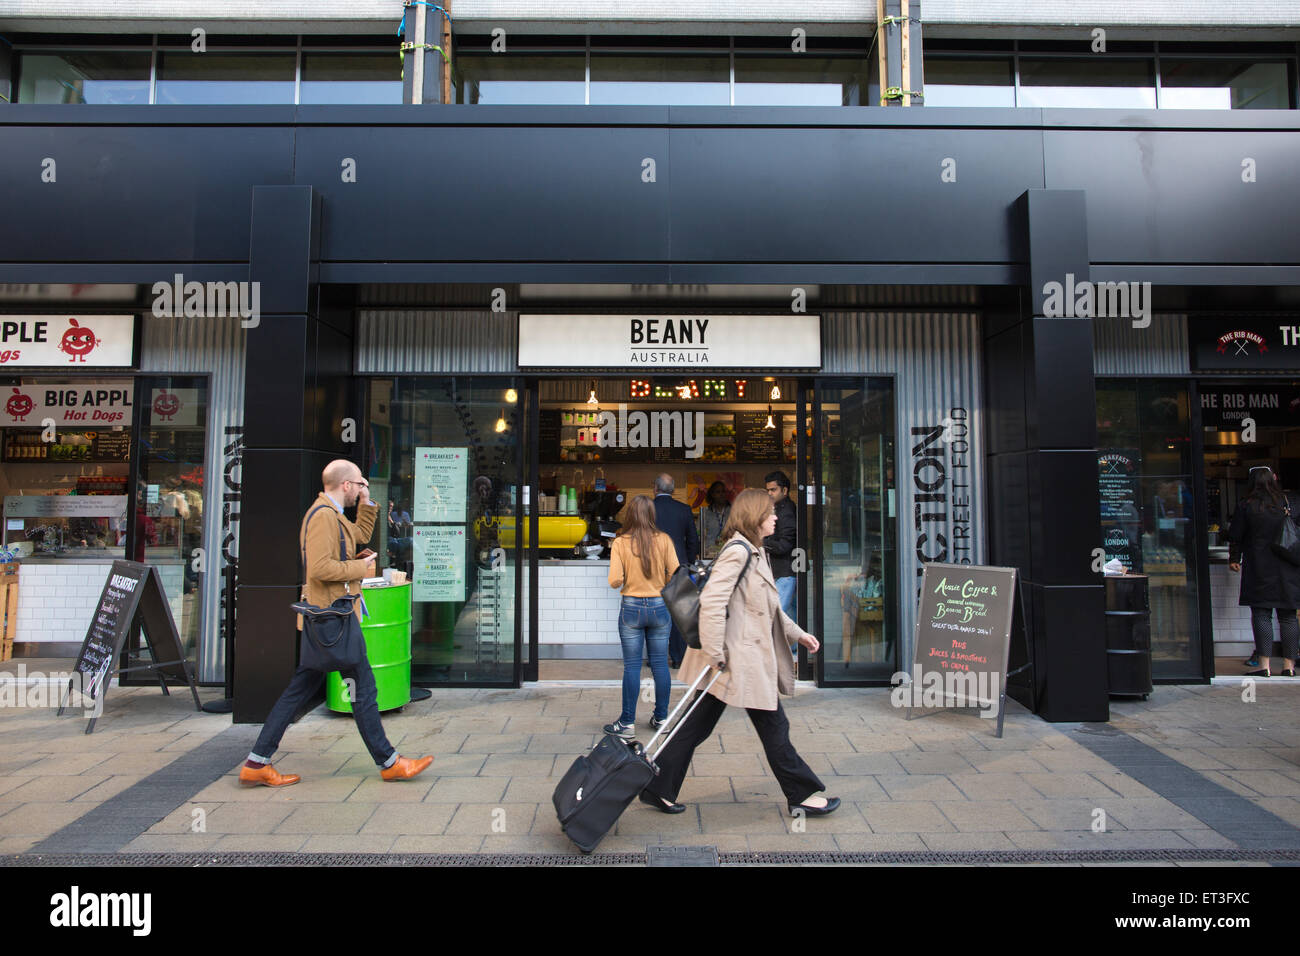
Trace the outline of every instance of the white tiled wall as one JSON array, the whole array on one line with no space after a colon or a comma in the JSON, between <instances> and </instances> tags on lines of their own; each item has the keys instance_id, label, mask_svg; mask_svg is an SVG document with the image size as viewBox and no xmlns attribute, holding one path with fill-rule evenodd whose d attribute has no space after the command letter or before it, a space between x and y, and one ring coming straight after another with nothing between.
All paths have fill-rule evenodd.
<instances>
[{"instance_id":1,"label":"white tiled wall","mask_svg":"<svg viewBox=\"0 0 1300 956\"><path fill-rule=\"evenodd\" d=\"M1238 606L1241 575L1230 570L1226 564L1210 563L1210 570L1214 653L1216 657L1239 657L1243 659L1253 653L1254 643L1250 623L1250 608Z\"/></svg>"},{"instance_id":2,"label":"white tiled wall","mask_svg":"<svg viewBox=\"0 0 1300 956\"><path fill-rule=\"evenodd\" d=\"M539 657L621 657L621 647L618 637L617 623L621 594L608 586L608 562L593 562L550 564L542 563L539 567L539 635ZM561 654L560 644L566 649Z\"/></svg>"},{"instance_id":3,"label":"white tiled wall","mask_svg":"<svg viewBox=\"0 0 1300 956\"><path fill-rule=\"evenodd\" d=\"M21 564L19 571L18 621L15 642L48 643L70 642L80 644L84 639L106 579L112 568L111 564L70 562L63 564ZM157 566L175 620L179 625L182 611L184 566L179 564Z\"/></svg>"},{"instance_id":4,"label":"white tiled wall","mask_svg":"<svg viewBox=\"0 0 1300 956\"><path fill-rule=\"evenodd\" d=\"M84 639L105 580L112 567L111 563L98 564L70 562L66 564L22 564L19 571L18 623L14 641L40 643L67 642L80 644Z\"/></svg>"}]
</instances>

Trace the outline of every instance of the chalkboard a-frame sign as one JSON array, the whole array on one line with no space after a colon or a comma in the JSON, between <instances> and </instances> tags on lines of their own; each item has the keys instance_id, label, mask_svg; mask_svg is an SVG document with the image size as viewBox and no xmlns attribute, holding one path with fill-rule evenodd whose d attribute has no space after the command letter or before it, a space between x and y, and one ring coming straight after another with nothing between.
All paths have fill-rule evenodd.
<instances>
[{"instance_id":1,"label":"chalkboard a-frame sign","mask_svg":"<svg viewBox=\"0 0 1300 956\"><path fill-rule=\"evenodd\" d=\"M200 706L197 688L165 596L157 569L151 565L117 559L113 563L74 666L74 675L61 698L58 714L62 715L77 681L81 682L81 695L94 703L85 733L91 733L100 714L110 674L143 670L155 671L164 695L169 695L167 678L189 685L198 710ZM114 669L125 643L137 624L142 628L150 653L149 664Z\"/></svg>"},{"instance_id":2,"label":"chalkboard a-frame sign","mask_svg":"<svg viewBox=\"0 0 1300 956\"><path fill-rule=\"evenodd\" d=\"M996 737L1002 737L1006 700L1006 679L1032 666L1028 663L1007 675L1012 630L1021 609L1018 597L1018 571L1014 568L953 564L931 563L924 565L915 633L915 649L911 682L900 697L910 696L912 706L980 707L986 713L997 707Z\"/></svg>"}]
</instances>

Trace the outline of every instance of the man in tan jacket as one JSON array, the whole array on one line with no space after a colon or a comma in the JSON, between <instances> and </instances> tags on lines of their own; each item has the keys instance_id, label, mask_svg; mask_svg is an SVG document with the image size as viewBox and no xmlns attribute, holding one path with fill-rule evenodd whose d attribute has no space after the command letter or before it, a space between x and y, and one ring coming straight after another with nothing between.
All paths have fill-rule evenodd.
<instances>
[{"instance_id":1,"label":"man in tan jacket","mask_svg":"<svg viewBox=\"0 0 1300 956\"><path fill-rule=\"evenodd\" d=\"M299 538L305 549L305 599L316 607L326 607L347 592L359 594L362 578L374 575L375 555L367 549L358 556L357 548L370 540L379 507L369 500L368 483L354 463L341 459L330 462L322 473L323 490L306 514ZM285 731L303 703L317 692L326 674L300 665L283 694L274 706L240 774L240 783L278 787L294 784L301 779L297 774L281 775L270 763ZM376 684L367 659L352 671L340 673L346 681L351 681L354 717L361 735L384 780L410 779L426 769L433 761L431 755L416 759L400 757L385 735L378 710ZM342 512L356 504L357 523L350 522Z\"/></svg>"}]
</instances>

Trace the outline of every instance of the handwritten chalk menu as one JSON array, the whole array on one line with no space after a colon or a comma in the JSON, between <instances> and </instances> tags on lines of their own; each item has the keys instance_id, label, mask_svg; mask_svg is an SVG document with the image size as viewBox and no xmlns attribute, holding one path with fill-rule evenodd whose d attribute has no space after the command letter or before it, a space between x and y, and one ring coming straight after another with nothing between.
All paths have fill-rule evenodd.
<instances>
[{"instance_id":1,"label":"handwritten chalk menu","mask_svg":"<svg viewBox=\"0 0 1300 956\"><path fill-rule=\"evenodd\" d=\"M1140 453L1137 449L1101 449L1098 454L1100 510L1104 549L1107 561L1117 557L1128 570L1141 569L1141 516L1138 506L1138 476Z\"/></svg>"},{"instance_id":2,"label":"handwritten chalk menu","mask_svg":"<svg viewBox=\"0 0 1300 956\"><path fill-rule=\"evenodd\" d=\"M438 602L447 601L463 602L465 598L466 540L465 525L433 527L415 527L413 534L413 600Z\"/></svg>"},{"instance_id":3,"label":"handwritten chalk menu","mask_svg":"<svg viewBox=\"0 0 1300 956\"><path fill-rule=\"evenodd\" d=\"M458 522L463 524L466 520L469 450L463 447L417 447L415 451L414 523Z\"/></svg>"},{"instance_id":4,"label":"handwritten chalk menu","mask_svg":"<svg viewBox=\"0 0 1300 956\"><path fill-rule=\"evenodd\" d=\"M916 628L914 678L938 686L932 674L942 681L942 697L952 707L994 706L1004 688L1017 585L1017 571L1013 568L931 563L924 566Z\"/></svg>"},{"instance_id":5,"label":"handwritten chalk menu","mask_svg":"<svg viewBox=\"0 0 1300 956\"><path fill-rule=\"evenodd\" d=\"M70 682L59 710L60 715L77 679L81 680L81 697L96 704L85 733L92 732L106 694L108 680L127 640L137 625L143 630L151 660L140 667L121 668L122 672L133 670L151 670L157 674L164 694L168 694L166 677L187 684L193 693L196 709L200 707L197 689L156 568L142 563L116 560L107 577L74 667L75 679Z\"/></svg>"},{"instance_id":6,"label":"handwritten chalk menu","mask_svg":"<svg viewBox=\"0 0 1300 956\"><path fill-rule=\"evenodd\" d=\"M781 413L773 413L772 418L775 428L766 428L768 416L766 411L735 413L735 442L737 462L776 462L782 460L782 440L783 430Z\"/></svg>"}]
</instances>

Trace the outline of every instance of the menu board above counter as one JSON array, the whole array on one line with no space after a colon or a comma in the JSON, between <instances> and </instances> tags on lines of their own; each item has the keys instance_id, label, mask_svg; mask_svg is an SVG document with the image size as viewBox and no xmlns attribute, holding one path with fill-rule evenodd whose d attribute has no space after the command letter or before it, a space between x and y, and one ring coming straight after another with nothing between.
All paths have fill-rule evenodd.
<instances>
[{"instance_id":1,"label":"menu board above counter","mask_svg":"<svg viewBox=\"0 0 1300 956\"><path fill-rule=\"evenodd\" d=\"M782 437L784 432L782 424L782 413L772 413L772 421L776 428L767 428L768 413L764 411L735 413L736 462L778 462L783 460L782 449Z\"/></svg>"}]
</instances>

